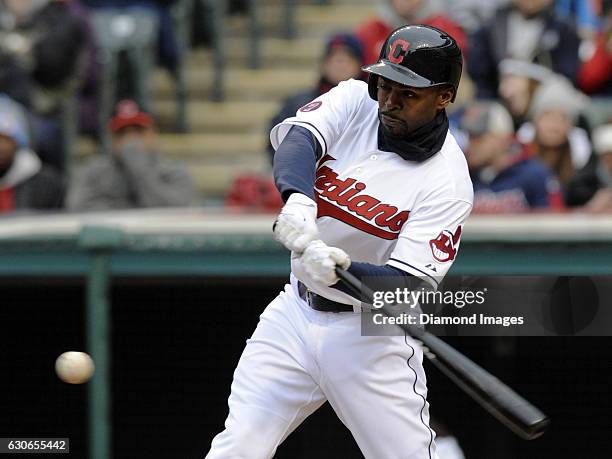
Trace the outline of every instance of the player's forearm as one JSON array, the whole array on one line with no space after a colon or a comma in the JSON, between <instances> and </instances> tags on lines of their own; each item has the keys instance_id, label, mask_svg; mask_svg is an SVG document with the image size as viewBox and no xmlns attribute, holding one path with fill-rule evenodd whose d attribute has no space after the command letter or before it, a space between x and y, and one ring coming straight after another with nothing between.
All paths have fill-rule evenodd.
<instances>
[{"instance_id":1,"label":"player's forearm","mask_svg":"<svg viewBox=\"0 0 612 459\"><path fill-rule=\"evenodd\" d=\"M348 269L349 272L369 287L375 290L380 290L381 286L386 285L385 281L388 280L390 288L416 288L421 281L411 274L389 265L377 265L361 262L353 262ZM344 284L340 282L331 286L348 294L353 294ZM367 285L376 283L378 285ZM374 282L368 282L369 279Z\"/></svg>"},{"instance_id":2,"label":"player's forearm","mask_svg":"<svg viewBox=\"0 0 612 459\"><path fill-rule=\"evenodd\" d=\"M315 200L314 191L315 169L317 157L317 153L320 148L310 132L306 129L298 126L293 126L280 145L277 150L274 157L274 167L273 167L275 183L284 201L294 192L301 193Z\"/></svg>"}]
</instances>

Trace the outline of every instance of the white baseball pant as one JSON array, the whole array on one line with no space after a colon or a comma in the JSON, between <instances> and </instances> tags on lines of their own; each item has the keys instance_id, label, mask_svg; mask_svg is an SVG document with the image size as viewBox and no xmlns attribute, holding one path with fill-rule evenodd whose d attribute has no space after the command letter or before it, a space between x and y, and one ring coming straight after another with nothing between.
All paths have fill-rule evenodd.
<instances>
[{"instance_id":1,"label":"white baseball pant","mask_svg":"<svg viewBox=\"0 0 612 459\"><path fill-rule=\"evenodd\" d=\"M294 429L327 400L341 420L350 430L365 457L370 459L437 459L434 432L429 426L426 380L422 365L423 355L420 347L412 338L401 336L360 336L360 314L319 312L313 309L299 297L296 284L294 279L266 308L253 335L249 339L235 371L229 399L229 414L225 422L225 429L214 438L207 459L262 459L272 457L278 446Z\"/></svg>"}]
</instances>

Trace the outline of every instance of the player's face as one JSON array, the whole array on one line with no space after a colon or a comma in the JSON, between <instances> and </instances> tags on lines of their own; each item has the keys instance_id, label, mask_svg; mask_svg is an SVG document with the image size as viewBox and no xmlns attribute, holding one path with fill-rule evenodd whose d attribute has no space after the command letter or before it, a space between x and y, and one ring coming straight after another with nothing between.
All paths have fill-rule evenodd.
<instances>
[{"instance_id":1,"label":"player's face","mask_svg":"<svg viewBox=\"0 0 612 459\"><path fill-rule=\"evenodd\" d=\"M379 105L379 118L385 130L390 136L400 138L405 137L416 129L432 121L440 109L444 109L451 101L453 94L453 88L443 87L415 88L399 84L379 76L377 97Z\"/></svg>"}]
</instances>

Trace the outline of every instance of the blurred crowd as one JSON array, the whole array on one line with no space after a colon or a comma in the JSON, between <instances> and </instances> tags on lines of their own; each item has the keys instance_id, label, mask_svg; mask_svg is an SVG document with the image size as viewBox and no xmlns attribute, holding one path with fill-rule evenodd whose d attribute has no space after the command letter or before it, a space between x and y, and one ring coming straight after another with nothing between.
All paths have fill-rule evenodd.
<instances>
[{"instance_id":1,"label":"blurred crowd","mask_svg":"<svg viewBox=\"0 0 612 459\"><path fill-rule=\"evenodd\" d=\"M509 213L577 210L594 213L612 211L612 10L610 0L499 0L484 2L469 0L384 0L379 2L378 16L367 21L349 34L344 33L331 37L323 53L320 82L317 86L288 98L272 124L294 112L304 103L346 78L365 78L359 70L360 65L377 61L383 42L391 31L404 24L427 24L441 29L456 39L464 54L464 74L457 101L450 109L451 129L466 154L475 190L474 213Z\"/></svg>"},{"instance_id":2,"label":"blurred crowd","mask_svg":"<svg viewBox=\"0 0 612 459\"><path fill-rule=\"evenodd\" d=\"M150 113L149 101L143 91L145 84L137 79L149 49L155 62L173 74L177 74L181 51L171 14L179 0L0 0L0 212L61 209L78 210L97 210L145 207L184 206L193 204L195 195L192 182L186 167L161 158L156 125ZM89 136L103 148L77 170L71 170L78 135Z\"/></svg>"},{"instance_id":3,"label":"blurred crowd","mask_svg":"<svg viewBox=\"0 0 612 459\"><path fill-rule=\"evenodd\" d=\"M596 213L612 211L612 0L378 0L377 14L351 31L342 31L330 37L321 52L319 79L311 87L299 89L283 101L279 112L270 122L270 127L343 80L365 78L360 66L377 61L382 43L391 30L405 24L430 24L455 37L464 52L464 75L456 103L450 109L451 130L465 151L475 188L474 212L577 211ZM0 214L20 210L68 209L81 211L138 207L190 206L199 200L187 167L163 156L149 99L139 84L136 66L151 70L143 61L144 52L131 56L122 53L116 65L133 77L116 77L109 93L107 74L113 51L121 49L121 39L133 45L152 37L156 42L153 66L160 65L177 77L184 49L172 15L180 0L0 0ZM269 181L245 178L228 191L226 205L276 210L281 203ZM75 171L70 163L78 136L89 136L103 147ZM245 3L237 0L231 5L239 10Z\"/></svg>"}]
</instances>

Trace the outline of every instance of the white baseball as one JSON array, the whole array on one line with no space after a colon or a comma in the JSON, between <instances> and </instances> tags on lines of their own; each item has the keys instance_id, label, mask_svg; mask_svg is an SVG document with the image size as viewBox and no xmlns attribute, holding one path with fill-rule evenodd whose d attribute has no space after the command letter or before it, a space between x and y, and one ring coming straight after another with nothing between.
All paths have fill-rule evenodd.
<instances>
[{"instance_id":1,"label":"white baseball","mask_svg":"<svg viewBox=\"0 0 612 459\"><path fill-rule=\"evenodd\" d=\"M86 382L90 379L94 372L95 367L92 359L87 353L74 351L68 351L70 352L65 352L58 357L55 363L55 369L58 376L62 381L71 384L81 384Z\"/></svg>"}]
</instances>

